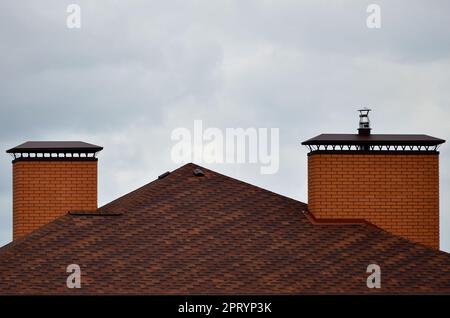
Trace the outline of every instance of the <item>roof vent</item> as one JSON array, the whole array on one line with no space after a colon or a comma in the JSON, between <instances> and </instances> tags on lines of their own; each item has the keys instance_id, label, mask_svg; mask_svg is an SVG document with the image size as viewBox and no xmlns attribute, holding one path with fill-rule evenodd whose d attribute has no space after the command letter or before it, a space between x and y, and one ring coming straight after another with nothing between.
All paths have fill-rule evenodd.
<instances>
[{"instance_id":1,"label":"roof vent","mask_svg":"<svg viewBox=\"0 0 450 318\"><path fill-rule=\"evenodd\" d=\"M170 173L170 171L168 171L158 176L158 179L162 179L169 175Z\"/></svg>"},{"instance_id":2,"label":"roof vent","mask_svg":"<svg viewBox=\"0 0 450 318\"><path fill-rule=\"evenodd\" d=\"M203 177L204 175L204 171L202 169L198 168L194 169L193 172L194 176L199 177Z\"/></svg>"},{"instance_id":3,"label":"roof vent","mask_svg":"<svg viewBox=\"0 0 450 318\"><path fill-rule=\"evenodd\" d=\"M360 117L359 124L358 133L361 135L370 135L371 131L369 116L369 112L372 110L364 106L364 108L357 110L360 112L359 117Z\"/></svg>"}]
</instances>

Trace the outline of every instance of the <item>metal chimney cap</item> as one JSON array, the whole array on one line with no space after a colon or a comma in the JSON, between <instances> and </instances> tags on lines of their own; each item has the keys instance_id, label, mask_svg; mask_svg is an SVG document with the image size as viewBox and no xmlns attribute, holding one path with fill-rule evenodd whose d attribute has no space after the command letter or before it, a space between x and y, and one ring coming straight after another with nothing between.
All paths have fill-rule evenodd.
<instances>
[{"instance_id":1,"label":"metal chimney cap","mask_svg":"<svg viewBox=\"0 0 450 318\"><path fill-rule=\"evenodd\" d=\"M96 160L97 153L103 149L103 147L79 141L28 141L6 151L8 153L14 158L13 163L20 160L34 161L45 160Z\"/></svg>"},{"instance_id":2,"label":"metal chimney cap","mask_svg":"<svg viewBox=\"0 0 450 318\"><path fill-rule=\"evenodd\" d=\"M79 141L28 141L6 151L8 153L93 153L101 151L103 147Z\"/></svg>"}]
</instances>

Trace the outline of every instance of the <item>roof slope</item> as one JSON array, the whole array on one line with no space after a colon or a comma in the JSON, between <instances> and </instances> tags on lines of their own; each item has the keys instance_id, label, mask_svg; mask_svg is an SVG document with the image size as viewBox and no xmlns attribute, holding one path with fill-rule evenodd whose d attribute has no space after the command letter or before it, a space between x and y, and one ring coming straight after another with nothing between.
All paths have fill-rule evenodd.
<instances>
[{"instance_id":1,"label":"roof slope","mask_svg":"<svg viewBox=\"0 0 450 318\"><path fill-rule=\"evenodd\" d=\"M450 293L450 255L427 248L389 234L369 224L340 224L330 225L314 224L301 212L307 208L305 204L273 193L203 168L206 176L198 177L193 175L194 164L187 164L164 178L153 182L98 209L99 215L66 215L26 236L0 249L0 294L244 294L359 293ZM382 289L376 290L366 288L366 267L372 263L380 265L382 272ZM66 267L73 263L80 265L82 289L70 289L66 288Z\"/></svg>"}]
</instances>

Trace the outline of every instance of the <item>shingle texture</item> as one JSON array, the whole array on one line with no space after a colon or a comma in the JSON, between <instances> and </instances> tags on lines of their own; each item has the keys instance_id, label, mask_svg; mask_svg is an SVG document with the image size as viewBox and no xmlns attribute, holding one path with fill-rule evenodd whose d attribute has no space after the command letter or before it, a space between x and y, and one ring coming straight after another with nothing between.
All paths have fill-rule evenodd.
<instances>
[{"instance_id":1,"label":"shingle texture","mask_svg":"<svg viewBox=\"0 0 450 318\"><path fill-rule=\"evenodd\" d=\"M396 293L450 293L450 255L408 241L385 232L369 224L313 224L302 212L308 207L304 204L203 168L204 176L194 176L193 171L197 166L188 164L166 176L114 201L99 209L97 215L78 213L65 215L28 235L0 249L0 294L239 294ZM66 288L66 266L74 263L81 267L81 289ZM381 289L368 289L366 267L373 262L381 267Z\"/></svg>"}]
</instances>

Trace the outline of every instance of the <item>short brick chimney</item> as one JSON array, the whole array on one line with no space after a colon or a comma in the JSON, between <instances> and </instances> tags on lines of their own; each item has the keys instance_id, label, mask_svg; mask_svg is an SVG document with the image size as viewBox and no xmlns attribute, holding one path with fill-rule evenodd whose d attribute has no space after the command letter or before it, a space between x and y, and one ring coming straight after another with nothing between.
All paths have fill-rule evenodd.
<instances>
[{"instance_id":1,"label":"short brick chimney","mask_svg":"<svg viewBox=\"0 0 450 318\"><path fill-rule=\"evenodd\" d=\"M73 141L58 142L53 141L49 142L27 142L6 151L13 156L13 241L50 222L56 218L72 210L92 211L97 209L97 162L96 153L104 148L83 142Z\"/></svg>"},{"instance_id":2,"label":"short brick chimney","mask_svg":"<svg viewBox=\"0 0 450 318\"><path fill-rule=\"evenodd\" d=\"M325 221L364 219L389 232L439 250L439 155L438 148L445 140L423 135L398 135L372 134L368 115L371 109L360 109L360 121L358 134L322 134L303 142L309 148L308 161L308 209L314 218Z\"/></svg>"}]
</instances>

